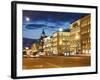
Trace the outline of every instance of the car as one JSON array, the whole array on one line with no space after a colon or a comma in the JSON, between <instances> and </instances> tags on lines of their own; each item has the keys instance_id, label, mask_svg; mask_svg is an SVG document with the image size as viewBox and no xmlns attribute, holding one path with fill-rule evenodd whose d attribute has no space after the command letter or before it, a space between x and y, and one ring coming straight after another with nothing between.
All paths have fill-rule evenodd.
<instances>
[{"instance_id":1,"label":"car","mask_svg":"<svg viewBox=\"0 0 100 80\"><path fill-rule=\"evenodd\" d=\"M31 58L37 58L41 56L37 54L38 55L30 55Z\"/></svg>"},{"instance_id":2,"label":"car","mask_svg":"<svg viewBox=\"0 0 100 80\"><path fill-rule=\"evenodd\" d=\"M65 51L64 56L69 56L70 55L67 51L66 53Z\"/></svg>"}]
</instances>

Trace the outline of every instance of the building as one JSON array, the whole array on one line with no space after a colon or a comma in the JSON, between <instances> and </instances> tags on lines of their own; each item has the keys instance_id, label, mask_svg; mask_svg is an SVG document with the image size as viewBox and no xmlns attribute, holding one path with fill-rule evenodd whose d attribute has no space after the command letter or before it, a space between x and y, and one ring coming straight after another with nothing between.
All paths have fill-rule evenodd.
<instances>
[{"instance_id":1,"label":"building","mask_svg":"<svg viewBox=\"0 0 100 80\"><path fill-rule=\"evenodd\" d=\"M58 42L57 37L57 32L56 32L51 35L53 36L49 36L45 38L44 45L44 50L45 52L48 56L53 55L58 55L57 46L57 40Z\"/></svg>"},{"instance_id":2,"label":"building","mask_svg":"<svg viewBox=\"0 0 100 80\"><path fill-rule=\"evenodd\" d=\"M52 51L53 55L58 55L58 32L56 32L52 34L52 40L51 38L52 47Z\"/></svg>"},{"instance_id":3,"label":"building","mask_svg":"<svg viewBox=\"0 0 100 80\"><path fill-rule=\"evenodd\" d=\"M62 32L62 37L60 37L60 43L59 43L61 46L60 48L61 48L61 52L64 54L64 53L68 53L69 54L70 53L70 30L69 29L65 30ZM61 41L62 40L62 42ZM62 43L62 44L61 44Z\"/></svg>"},{"instance_id":4,"label":"building","mask_svg":"<svg viewBox=\"0 0 100 80\"><path fill-rule=\"evenodd\" d=\"M70 32L67 30L63 30L65 31L59 31L52 34L52 38L51 36L47 41L47 49L51 55L64 55L65 52L69 52L70 50L70 42L69 44L70 38Z\"/></svg>"},{"instance_id":5,"label":"building","mask_svg":"<svg viewBox=\"0 0 100 80\"><path fill-rule=\"evenodd\" d=\"M89 54L90 53L91 45L91 39L90 34L91 30L90 32L91 26L91 18L90 20L91 16L89 15L87 15L83 17L74 22L70 25L70 53L71 55L80 54Z\"/></svg>"},{"instance_id":6,"label":"building","mask_svg":"<svg viewBox=\"0 0 100 80\"><path fill-rule=\"evenodd\" d=\"M39 51L43 52L44 50L44 38L46 38L47 37L44 31L44 28L43 30L40 37L39 42Z\"/></svg>"},{"instance_id":7,"label":"building","mask_svg":"<svg viewBox=\"0 0 100 80\"><path fill-rule=\"evenodd\" d=\"M48 37L44 38L44 52L47 53L45 54L49 56L52 55L52 42L51 44L52 37L51 39L49 35Z\"/></svg>"},{"instance_id":8,"label":"building","mask_svg":"<svg viewBox=\"0 0 100 80\"><path fill-rule=\"evenodd\" d=\"M74 22L70 25L70 55L74 55L82 53L81 52L81 44L80 40L81 42L80 37L80 19Z\"/></svg>"},{"instance_id":9,"label":"building","mask_svg":"<svg viewBox=\"0 0 100 80\"><path fill-rule=\"evenodd\" d=\"M81 36L81 49L82 47L81 51L82 49L81 53L84 54L89 54L90 53L91 45L91 36L90 38L91 30L90 32L91 26L91 15L86 15L88 16L83 16L85 17L81 18L80 30Z\"/></svg>"},{"instance_id":10,"label":"building","mask_svg":"<svg viewBox=\"0 0 100 80\"><path fill-rule=\"evenodd\" d=\"M31 47L32 53L34 56L38 51L38 44L37 43L33 43Z\"/></svg>"},{"instance_id":11,"label":"building","mask_svg":"<svg viewBox=\"0 0 100 80\"><path fill-rule=\"evenodd\" d=\"M66 53L70 52L70 31L69 30L65 30L63 31L58 31L54 33L53 33L51 37L49 36L44 39L44 50L46 54L50 56L53 55L64 55L65 51Z\"/></svg>"}]
</instances>

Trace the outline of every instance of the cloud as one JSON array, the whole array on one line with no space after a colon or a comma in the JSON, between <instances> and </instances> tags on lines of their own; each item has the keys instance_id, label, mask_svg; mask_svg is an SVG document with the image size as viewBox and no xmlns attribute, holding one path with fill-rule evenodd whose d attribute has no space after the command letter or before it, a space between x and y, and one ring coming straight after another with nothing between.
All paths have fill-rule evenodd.
<instances>
[{"instance_id":1,"label":"cloud","mask_svg":"<svg viewBox=\"0 0 100 80\"><path fill-rule=\"evenodd\" d=\"M28 24L24 27L27 29L36 29L45 27L47 25L41 24Z\"/></svg>"},{"instance_id":2,"label":"cloud","mask_svg":"<svg viewBox=\"0 0 100 80\"><path fill-rule=\"evenodd\" d=\"M25 27L25 28L30 30L35 29L41 29L39 28L48 29L53 29L60 28L58 26L45 24L37 24L33 23L35 24L27 24Z\"/></svg>"}]
</instances>

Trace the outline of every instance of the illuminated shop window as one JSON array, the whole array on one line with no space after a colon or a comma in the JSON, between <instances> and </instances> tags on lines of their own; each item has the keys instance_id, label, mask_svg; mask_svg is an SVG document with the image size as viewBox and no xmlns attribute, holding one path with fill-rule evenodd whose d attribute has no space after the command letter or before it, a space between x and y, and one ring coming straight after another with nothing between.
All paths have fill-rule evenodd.
<instances>
[{"instance_id":1,"label":"illuminated shop window","mask_svg":"<svg viewBox=\"0 0 100 80\"><path fill-rule=\"evenodd\" d=\"M86 50L86 54L88 54L88 50Z\"/></svg>"},{"instance_id":2,"label":"illuminated shop window","mask_svg":"<svg viewBox=\"0 0 100 80\"><path fill-rule=\"evenodd\" d=\"M89 50L89 53L91 53L91 50Z\"/></svg>"},{"instance_id":3,"label":"illuminated shop window","mask_svg":"<svg viewBox=\"0 0 100 80\"><path fill-rule=\"evenodd\" d=\"M81 51L84 53L85 53L85 50Z\"/></svg>"}]
</instances>

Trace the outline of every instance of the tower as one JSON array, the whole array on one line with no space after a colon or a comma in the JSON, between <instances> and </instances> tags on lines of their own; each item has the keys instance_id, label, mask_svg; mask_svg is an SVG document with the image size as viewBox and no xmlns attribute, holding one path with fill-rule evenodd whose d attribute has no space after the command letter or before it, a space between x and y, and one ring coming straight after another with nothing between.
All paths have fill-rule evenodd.
<instances>
[{"instance_id":1,"label":"tower","mask_svg":"<svg viewBox=\"0 0 100 80\"><path fill-rule=\"evenodd\" d=\"M44 29L43 29L39 40L40 46L40 51L44 52L42 51L44 51L43 46L44 48L44 39L46 36Z\"/></svg>"}]
</instances>

